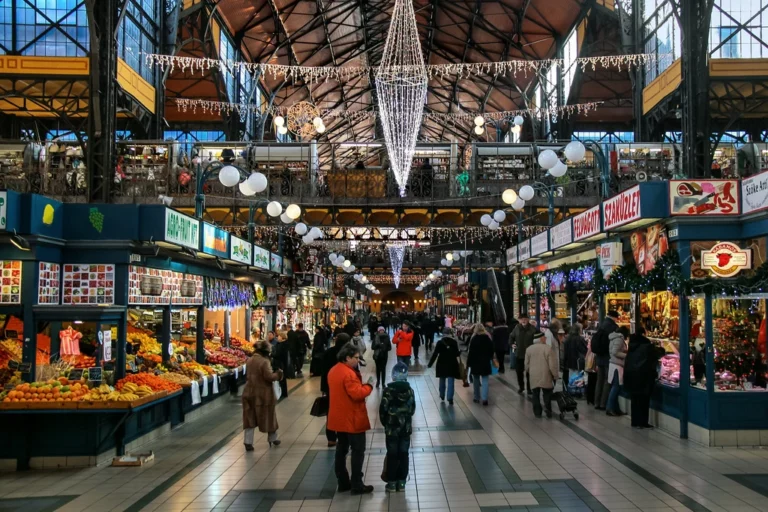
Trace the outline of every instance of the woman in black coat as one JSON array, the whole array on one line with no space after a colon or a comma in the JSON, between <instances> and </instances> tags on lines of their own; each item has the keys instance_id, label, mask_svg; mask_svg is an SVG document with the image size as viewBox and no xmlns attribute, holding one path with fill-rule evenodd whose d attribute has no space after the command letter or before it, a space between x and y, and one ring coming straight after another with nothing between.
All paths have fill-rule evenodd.
<instances>
[{"instance_id":1,"label":"woman in black coat","mask_svg":"<svg viewBox=\"0 0 768 512\"><path fill-rule=\"evenodd\" d=\"M569 382L572 375L583 369L588 348L586 340L581 334L581 325L575 324L569 328L569 335L565 342L565 364L570 373L567 376Z\"/></svg>"},{"instance_id":2,"label":"woman in black coat","mask_svg":"<svg viewBox=\"0 0 768 512\"><path fill-rule=\"evenodd\" d=\"M629 347L624 363L624 389L631 394L631 425L635 428L654 428L649 423L649 415L650 399L656 379L656 370L659 360L664 354L664 350L652 344L649 339L644 336L645 332L644 327L637 325L636 333L630 336Z\"/></svg>"},{"instance_id":3,"label":"woman in black coat","mask_svg":"<svg viewBox=\"0 0 768 512\"><path fill-rule=\"evenodd\" d=\"M327 339L325 331L321 326L317 326L315 335L314 335L312 347L312 356L310 368L310 376L320 376L323 372L322 358L327 347Z\"/></svg>"},{"instance_id":4,"label":"woman in black coat","mask_svg":"<svg viewBox=\"0 0 768 512\"><path fill-rule=\"evenodd\" d=\"M489 378L492 372L492 363L495 358L494 346L492 340L485 327L481 324L477 324L474 329L474 333L470 341L467 359L467 366L472 377L474 394L473 399L474 403L479 403L482 397L483 405L488 405L488 400Z\"/></svg>"},{"instance_id":5,"label":"woman in black coat","mask_svg":"<svg viewBox=\"0 0 768 512\"><path fill-rule=\"evenodd\" d=\"M282 392L282 397L287 397L288 393L287 384L287 379L295 377L294 365L290 363L290 356L288 344L284 337L280 337L277 344L274 347L271 354L272 356L272 368L276 373L279 369L283 371L283 378L279 382Z\"/></svg>"},{"instance_id":6,"label":"woman in black coat","mask_svg":"<svg viewBox=\"0 0 768 512\"><path fill-rule=\"evenodd\" d=\"M449 405L453 405L454 391L454 379L462 379L458 358L460 354L457 340L453 338L451 329L444 329L444 337L437 342L427 367L431 368L436 362L436 375L439 380L439 393L442 401L446 396L446 380L447 382L447 396Z\"/></svg>"}]
</instances>

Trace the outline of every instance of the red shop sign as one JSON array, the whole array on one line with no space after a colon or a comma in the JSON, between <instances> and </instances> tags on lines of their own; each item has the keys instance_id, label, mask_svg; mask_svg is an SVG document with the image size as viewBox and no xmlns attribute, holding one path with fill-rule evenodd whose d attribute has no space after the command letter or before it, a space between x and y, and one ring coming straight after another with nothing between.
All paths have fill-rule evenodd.
<instances>
[{"instance_id":1,"label":"red shop sign","mask_svg":"<svg viewBox=\"0 0 768 512\"><path fill-rule=\"evenodd\" d=\"M600 233L601 229L600 222L600 205L598 205L574 217L574 241L578 241Z\"/></svg>"},{"instance_id":2,"label":"red shop sign","mask_svg":"<svg viewBox=\"0 0 768 512\"><path fill-rule=\"evenodd\" d=\"M610 231L611 229L619 227L641 218L640 188L639 185L607 200L603 204L603 226L605 231Z\"/></svg>"}]
</instances>

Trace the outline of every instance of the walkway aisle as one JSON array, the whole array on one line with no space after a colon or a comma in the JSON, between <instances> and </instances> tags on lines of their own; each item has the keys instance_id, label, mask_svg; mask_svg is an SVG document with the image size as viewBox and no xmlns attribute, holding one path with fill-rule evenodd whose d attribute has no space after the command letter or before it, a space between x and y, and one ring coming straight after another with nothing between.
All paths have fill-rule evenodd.
<instances>
[{"instance_id":1,"label":"walkway aisle","mask_svg":"<svg viewBox=\"0 0 768 512\"><path fill-rule=\"evenodd\" d=\"M251 454L243 450L240 400L225 398L228 402L145 447L156 452L156 462L140 468L92 468L81 470L0 474L0 511L24 510L97 511L231 511L326 512L435 510L457 512L484 512L514 510L567 511L720 511L749 512L768 510L768 497L752 490L768 483L768 452L758 449L710 449L655 431L633 431L625 419L610 418L582 406L580 422L535 419L528 400L517 394L514 372L492 378L489 407L472 403L471 388L456 387L455 406L440 401L432 370L416 365L409 378L417 397L409 481L405 492L387 495L380 477L384 460L384 433L377 416L381 390L375 390L367 405L372 424L365 466L366 482L375 486L375 493L363 497L336 493L332 449L327 448L323 420L307 414L319 390L319 378L289 381L289 397L277 405L282 446L269 449L264 434L257 434ZM370 351L363 378L374 372Z\"/></svg>"}]
</instances>

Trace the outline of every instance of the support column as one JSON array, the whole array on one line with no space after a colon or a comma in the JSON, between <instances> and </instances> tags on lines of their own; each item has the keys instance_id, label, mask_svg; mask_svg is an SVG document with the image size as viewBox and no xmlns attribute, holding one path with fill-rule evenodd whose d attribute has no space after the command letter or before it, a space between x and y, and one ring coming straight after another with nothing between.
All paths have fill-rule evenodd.
<instances>
[{"instance_id":1,"label":"support column","mask_svg":"<svg viewBox=\"0 0 768 512\"><path fill-rule=\"evenodd\" d=\"M170 306L163 306L163 314L162 329L160 333L161 351L161 355L163 363L167 363L170 359L169 348L171 345L171 310Z\"/></svg>"},{"instance_id":2,"label":"support column","mask_svg":"<svg viewBox=\"0 0 768 512\"><path fill-rule=\"evenodd\" d=\"M680 0L680 11L682 35L682 110L683 168L688 177L697 178L707 178L711 176L710 127L708 105L709 80L708 59L708 39L713 0Z\"/></svg>"},{"instance_id":3,"label":"support column","mask_svg":"<svg viewBox=\"0 0 768 512\"><path fill-rule=\"evenodd\" d=\"M90 41L90 110L88 126L88 146L85 150L88 174L88 199L93 202L108 202L110 197L110 186L115 166L116 92L117 69L116 62L117 53L115 36L119 17L117 0L86 0L89 25Z\"/></svg>"}]
</instances>

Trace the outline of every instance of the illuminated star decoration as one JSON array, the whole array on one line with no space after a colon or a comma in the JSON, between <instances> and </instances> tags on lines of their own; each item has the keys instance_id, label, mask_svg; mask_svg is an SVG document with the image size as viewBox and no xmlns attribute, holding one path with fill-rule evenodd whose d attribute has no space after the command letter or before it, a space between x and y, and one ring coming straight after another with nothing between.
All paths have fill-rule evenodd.
<instances>
[{"instance_id":1,"label":"illuminated star decoration","mask_svg":"<svg viewBox=\"0 0 768 512\"><path fill-rule=\"evenodd\" d=\"M389 245L388 248L392 267L393 281L396 289L399 288L401 273L405 250L404 245Z\"/></svg>"},{"instance_id":2,"label":"illuminated star decoration","mask_svg":"<svg viewBox=\"0 0 768 512\"><path fill-rule=\"evenodd\" d=\"M381 121L384 133L385 143L395 178L398 184L401 196L404 196L411 167L418 134L422 122L423 110L427 94L428 75L424 61L413 6L411 0L396 0L381 63L375 75L375 83L378 96Z\"/></svg>"}]
</instances>

